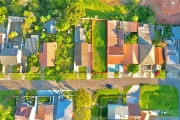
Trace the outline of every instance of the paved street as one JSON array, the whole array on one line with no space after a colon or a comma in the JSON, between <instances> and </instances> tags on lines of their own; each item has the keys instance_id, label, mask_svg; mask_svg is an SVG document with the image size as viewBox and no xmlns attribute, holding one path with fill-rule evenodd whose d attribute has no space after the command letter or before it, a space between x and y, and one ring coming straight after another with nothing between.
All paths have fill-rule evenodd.
<instances>
[{"instance_id":1,"label":"paved street","mask_svg":"<svg viewBox=\"0 0 180 120\"><path fill-rule=\"evenodd\" d=\"M24 88L27 89L48 90L59 90L57 89L64 90L70 89L68 90L76 90L80 87L79 86L84 88L88 90L91 93L97 89L105 87L104 85L107 84L111 84L118 88L123 89L125 86L130 85L138 85L139 83L150 84L170 85L176 86L179 92L179 97L180 95L180 80L178 79L169 79L161 80L149 78L143 78L145 79L139 78L123 78L119 79L115 79L97 80L73 80L63 81L59 83L56 83L56 81L46 81L42 80L34 81L16 80L1 80L0 83L0 90L12 89L13 90ZM179 110L179 118L180 116L180 108ZM179 100L179 106L180 104L180 98Z\"/></svg>"}]
</instances>

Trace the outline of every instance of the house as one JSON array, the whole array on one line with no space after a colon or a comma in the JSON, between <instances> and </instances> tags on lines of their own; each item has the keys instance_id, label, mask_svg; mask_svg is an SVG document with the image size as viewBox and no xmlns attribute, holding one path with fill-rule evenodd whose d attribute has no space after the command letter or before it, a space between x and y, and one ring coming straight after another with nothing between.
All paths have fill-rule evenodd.
<instances>
[{"instance_id":1,"label":"house","mask_svg":"<svg viewBox=\"0 0 180 120\"><path fill-rule=\"evenodd\" d=\"M107 21L107 42L108 46L107 50L108 48L107 53L107 63L110 64L121 64L124 60L124 52L123 48L124 42L124 33L122 29L117 29L117 26L119 26L119 22L117 21Z\"/></svg>"},{"instance_id":2,"label":"house","mask_svg":"<svg viewBox=\"0 0 180 120\"><path fill-rule=\"evenodd\" d=\"M83 28L79 28L79 34L80 32L79 39L82 43L83 42L86 40L85 31L85 29Z\"/></svg>"},{"instance_id":3,"label":"house","mask_svg":"<svg viewBox=\"0 0 180 120\"><path fill-rule=\"evenodd\" d=\"M72 112L73 114L73 104L71 100L65 99L64 100L60 100L58 103L57 116L57 120L71 120L73 115Z\"/></svg>"},{"instance_id":4,"label":"house","mask_svg":"<svg viewBox=\"0 0 180 120\"><path fill-rule=\"evenodd\" d=\"M172 39L176 40L180 40L180 35L179 34L180 30L180 26L176 26L174 27L170 27L172 28L172 32L173 38Z\"/></svg>"},{"instance_id":5,"label":"house","mask_svg":"<svg viewBox=\"0 0 180 120\"><path fill-rule=\"evenodd\" d=\"M20 63L21 63L21 61L22 51L17 48L5 48L4 51L3 50L0 54L0 61L2 65L7 66L11 66L16 65Z\"/></svg>"},{"instance_id":6,"label":"house","mask_svg":"<svg viewBox=\"0 0 180 120\"><path fill-rule=\"evenodd\" d=\"M117 105L113 104L108 104L108 120L115 120L124 119L128 119L128 113L129 115L128 110L128 106L119 105L115 104Z\"/></svg>"},{"instance_id":7,"label":"house","mask_svg":"<svg viewBox=\"0 0 180 120\"><path fill-rule=\"evenodd\" d=\"M18 104L17 108L14 114L14 116L15 120L34 120L36 112L36 106L37 102L36 101L34 106L30 106L30 105L26 103Z\"/></svg>"},{"instance_id":8,"label":"house","mask_svg":"<svg viewBox=\"0 0 180 120\"><path fill-rule=\"evenodd\" d=\"M88 43L80 42L79 43L75 43L75 53L76 57L75 55L75 61L77 66L88 66Z\"/></svg>"},{"instance_id":9,"label":"house","mask_svg":"<svg viewBox=\"0 0 180 120\"><path fill-rule=\"evenodd\" d=\"M36 53L38 50L37 51L37 46L39 38L38 35L31 35L31 37L26 39L25 44L25 52L26 56L29 56Z\"/></svg>"},{"instance_id":10,"label":"house","mask_svg":"<svg viewBox=\"0 0 180 120\"><path fill-rule=\"evenodd\" d=\"M39 54L39 64L40 62L41 66L46 67L50 67L56 65L54 64L55 60L55 52L57 48L57 43L55 42L45 42L47 43L43 43L43 52Z\"/></svg>"},{"instance_id":11,"label":"house","mask_svg":"<svg viewBox=\"0 0 180 120\"><path fill-rule=\"evenodd\" d=\"M138 64L139 63L139 59L138 56L139 58L138 48L138 44L124 44L124 59L123 64Z\"/></svg>"},{"instance_id":12,"label":"house","mask_svg":"<svg viewBox=\"0 0 180 120\"><path fill-rule=\"evenodd\" d=\"M154 39L154 26L150 24L139 24L138 31L138 43L141 44L152 44L152 40Z\"/></svg>"},{"instance_id":13,"label":"house","mask_svg":"<svg viewBox=\"0 0 180 120\"><path fill-rule=\"evenodd\" d=\"M155 64L163 64L164 63L163 56L163 48L161 47L155 47Z\"/></svg>"},{"instance_id":14,"label":"house","mask_svg":"<svg viewBox=\"0 0 180 120\"><path fill-rule=\"evenodd\" d=\"M155 54L154 51L155 53L154 45L146 44L139 44L139 64L142 65L151 65L155 64Z\"/></svg>"},{"instance_id":15,"label":"house","mask_svg":"<svg viewBox=\"0 0 180 120\"><path fill-rule=\"evenodd\" d=\"M46 104L48 105L44 104L39 104L38 107L38 109L35 119L40 120L53 120L53 113L54 105L52 105Z\"/></svg>"},{"instance_id":16,"label":"house","mask_svg":"<svg viewBox=\"0 0 180 120\"><path fill-rule=\"evenodd\" d=\"M177 41L173 40L166 40L167 46L165 48L165 54L166 64L177 64L179 61L179 54L177 48L179 48L175 45L177 45Z\"/></svg>"},{"instance_id":17,"label":"house","mask_svg":"<svg viewBox=\"0 0 180 120\"><path fill-rule=\"evenodd\" d=\"M5 42L6 34L2 32L0 32L0 52L3 51L5 46Z\"/></svg>"},{"instance_id":18,"label":"house","mask_svg":"<svg viewBox=\"0 0 180 120\"><path fill-rule=\"evenodd\" d=\"M128 119L131 120L135 119L140 120L141 118L141 112L140 105L139 104L135 104L129 103L127 104L128 108Z\"/></svg>"},{"instance_id":19,"label":"house","mask_svg":"<svg viewBox=\"0 0 180 120\"><path fill-rule=\"evenodd\" d=\"M138 24L140 23L136 22L122 21L120 21L120 29L123 29L125 33L134 32L138 32Z\"/></svg>"},{"instance_id":20,"label":"house","mask_svg":"<svg viewBox=\"0 0 180 120\"><path fill-rule=\"evenodd\" d=\"M124 59L124 52L123 47L109 46L108 49L108 61L107 59L108 63L109 64L119 64L123 63Z\"/></svg>"},{"instance_id":21,"label":"house","mask_svg":"<svg viewBox=\"0 0 180 120\"><path fill-rule=\"evenodd\" d=\"M54 20L49 20L49 21L44 24L44 25L46 28L47 33L50 34L55 34L56 32L56 21Z\"/></svg>"}]
</instances>

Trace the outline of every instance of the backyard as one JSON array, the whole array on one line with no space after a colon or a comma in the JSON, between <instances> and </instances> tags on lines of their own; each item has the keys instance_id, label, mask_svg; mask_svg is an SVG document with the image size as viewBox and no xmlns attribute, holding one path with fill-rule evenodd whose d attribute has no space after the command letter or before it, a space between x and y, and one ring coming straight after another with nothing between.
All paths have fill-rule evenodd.
<instances>
[{"instance_id":1,"label":"backyard","mask_svg":"<svg viewBox=\"0 0 180 120\"><path fill-rule=\"evenodd\" d=\"M139 101L141 109L146 110L162 110L166 112L168 116L174 116L174 117L178 116L178 101L179 99L178 94L178 90L173 86L168 86L150 85L143 85L141 86L140 97L140 101Z\"/></svg>"},{"instance_id":2,"label":"backyard","mask_svg":"<svg viewBox=\"0 0 180 120\"><path fill-rule=\"evenodd\" d=\"M106 69L106 21L92 21L92 71L95 72L104 72L108 71Z\"/></svg>"}]
</instances>

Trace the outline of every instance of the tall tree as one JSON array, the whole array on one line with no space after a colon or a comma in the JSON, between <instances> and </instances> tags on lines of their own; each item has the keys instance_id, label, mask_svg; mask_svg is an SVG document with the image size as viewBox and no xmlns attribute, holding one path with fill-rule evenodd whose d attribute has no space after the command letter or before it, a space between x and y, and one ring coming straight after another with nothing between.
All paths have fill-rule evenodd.
<instances>
[{"instance_id":1,"label":"tall tree","mask_svg":"<svg viewBox=\"0 0 180 120\"><path fill-rule=\"evenodd\" d=\"M73 4L72 4L66 7L66 9L64 11L64 17L66 22L70 23L70 25L77 25L80 19L81 18L85 16L85 10L81 4L77 3Z\"/></svg>"},{"instance_id":2,"label":"tall tree","mask_svg":"<svg viewBox=\"0 0 180 120\"><path fill-rule=\"evenodd\" d=\"M75 103L75 120L90 120L91 114L90 107L91 109L91 98L88 92L83 88L79 88L75 95L74 99Z\"/></svg>"}]
</instances>

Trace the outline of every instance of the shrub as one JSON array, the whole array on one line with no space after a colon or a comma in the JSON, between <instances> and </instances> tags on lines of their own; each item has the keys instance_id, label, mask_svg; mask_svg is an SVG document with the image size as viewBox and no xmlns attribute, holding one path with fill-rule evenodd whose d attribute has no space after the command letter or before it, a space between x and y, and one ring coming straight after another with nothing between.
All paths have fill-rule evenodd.
<instances>
[{"instance_id":1,"label":"shrub","mask_svg":"<svg viewBox=\"0 0 180 120\"><path fill-rule=\"evenodd\" d=\"M127 71L132 73L133 74L137 73L139 70L139 66L136 64L130 64L129 66L128 64L128 68Z\"/></svg>"}]
</instances>

